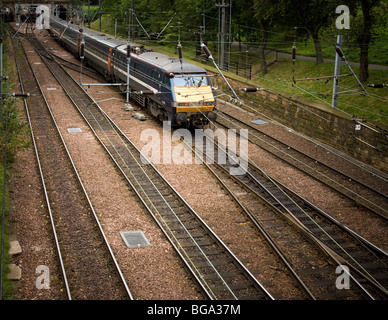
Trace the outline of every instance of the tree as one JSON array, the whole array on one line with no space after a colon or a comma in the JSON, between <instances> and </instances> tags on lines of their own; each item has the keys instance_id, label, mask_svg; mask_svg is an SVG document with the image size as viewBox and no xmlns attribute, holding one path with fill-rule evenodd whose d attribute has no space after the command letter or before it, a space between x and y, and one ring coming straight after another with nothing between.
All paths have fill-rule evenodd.
<instances>
[{"instance_id":1,"label":"tree","mask_svg":"<svg viewBox=\"0 0 388 320\"><path fill-rule=\"evenodd\" d=\"M262 35L260 44L259 49L259 57L261 64L261 72L264 76L268 72L265 58L265 50L267 42L268 36L269 27L273 26L277 22L281 21L284 17L285 7L285 3L286 4L284 0L254 0L254 8L255 12L254 17L256 18L260 25Z\"/></svg>"},{"instance_id":2,"label":"tree","mask_svg":"<svg viewBox=\"0 0 388 320\"><path fill-rule=\"evenodd\" d=\"M371 31L374 21L374 17L372 13L374 8L378 7L380 3L380 0L360 0L360 4L362 9L363 15L363 27L360 39L360 81L363 82L367 81L368 77L369 77L368 64L369 45L371 40Z\"/></svg>"},{"instance_id":3,"label":"tree","mask_svg":"<svg viewBox=\"0 0 388 320\"><path fill-rule=\"evenodd\" d=\"M319 64L323 63L323 58L321 45L319 35L321 28L328 25L335 13L336 1L326 0L304 0L296 1L288 0L286 5L287 9L287 18L288 24L294 23L294 27L303 28L308 31L312 38L313 39L316 53L316 63Z\"/></svg>"},{"instance_id":4,"label":"tree","mask_svg":"<svg viewBox=\"0 0 388 320\"><path fill-rule=\"evenodd\" d=\"M387 15L388 4L379 0L344 0L344 4L350 7L351 15L352 16L350 28L348 34L348 41L357 42L360 49L360 66L359 77L361 82L367 81L369 74L368 68L369 62L369 48L371 43L377 38L386 36L382 30L386 30L388 13Z\"/></svg>"}]
</instances>

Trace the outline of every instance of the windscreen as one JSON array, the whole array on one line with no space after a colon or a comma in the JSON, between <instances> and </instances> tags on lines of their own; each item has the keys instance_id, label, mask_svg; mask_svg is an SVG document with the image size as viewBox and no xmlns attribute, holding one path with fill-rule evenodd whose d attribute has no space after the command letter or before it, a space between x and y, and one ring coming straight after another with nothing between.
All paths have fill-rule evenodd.
<instances>
[{"instance_id":1,"label":"windscreen","mask_svg":"<svg viewBox=\"0 0 388 320\"><path fill-rule=\"evenodd\" d=\"M195 75L189 74L191 75L175 75L173 79L174 83L175 86L186 87L190 87L197 86L195 87L208 86L209 84L207 76L208 75L200 75L202 74Z\"/></svg>"}]
</instances>

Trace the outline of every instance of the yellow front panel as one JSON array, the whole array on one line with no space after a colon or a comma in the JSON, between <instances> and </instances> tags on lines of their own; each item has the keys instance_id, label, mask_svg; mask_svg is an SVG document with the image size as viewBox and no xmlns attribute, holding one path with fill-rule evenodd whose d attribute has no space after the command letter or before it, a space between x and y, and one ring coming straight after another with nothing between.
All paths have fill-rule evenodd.
<instances>
[{"instance_id":1,"label":"yellow front panel","mask_svg":"<svg viewBox=\"0 0 388 320\"><path fill-rule=\"evenodd\" d=\"M203 112L212 111L214 107L215 106L192 106L188 107L178 107L176 108L176 112L201 112L199 111Z\"/></svg>"},{"instance_id":2,"label":"yellow front panel","mask_svg":"<svg viewBox=\"0 0 388 320\"><path fill-rule=\"evenodd\" d=\"M199 87L175 87L176 102L179 103L192 103L196 104L200 102L212 102L214 105L214 98L211 87L209 86L203 86Z\"/></svg>"}]
</instances>

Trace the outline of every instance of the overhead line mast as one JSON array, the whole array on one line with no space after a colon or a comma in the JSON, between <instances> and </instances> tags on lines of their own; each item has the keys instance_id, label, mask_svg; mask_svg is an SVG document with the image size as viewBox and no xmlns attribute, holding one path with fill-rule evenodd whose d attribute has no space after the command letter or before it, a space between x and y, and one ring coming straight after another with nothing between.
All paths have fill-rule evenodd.
<instances>
[{"instance_id":1,"label":"overhead line mast","mask_svg":"<svg viewBox=\"0 0 388 320\"><path fill-rule=\"evenodd\" d=\"M221 24L219 32L220 36L219 40L220 44L220 49L219 47L220 55L220 61L219 61L221 69L228 71L229 65L230 41L228 41L228 27L227 17L228 13L227 12L227 8L231 9L231 0L222 0L222 3L216 3L216 7L219 7L221 11L220 24ZM231 20L231 10L229 10L229 20ZM231 26L231 21L229 21L229 26Z\"/></svg>"}]
</instances>

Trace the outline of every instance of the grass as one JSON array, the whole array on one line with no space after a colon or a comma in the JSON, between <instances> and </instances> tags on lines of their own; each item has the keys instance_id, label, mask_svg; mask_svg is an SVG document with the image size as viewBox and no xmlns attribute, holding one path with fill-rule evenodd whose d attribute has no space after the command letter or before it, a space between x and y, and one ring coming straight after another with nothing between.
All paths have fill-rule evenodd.
<instances>
[{"instance_id":1,"label":"grass","mask_svg":"<svg viewBox=\"0 0 388 320\"><path fill-rule=\"evenodd\" d=\"M370 43L369 56L369 64L388 65L388 56L386 53L388 50L388 43L385 39L381 38L375 40ZM307 40L300 40L296 42L296 54L312 57L316 56L315 47L312 38ZM285 42L271 35L267 47L270 49L277 49L281 52L292 53L292 39L289 39ZM348 61L359 62L360 58L360 48L353 43L348 43L344 42L342 49ZM333 45L336 41L336 37L332 36L332 41L321 39L322 54L324 59L335 59L336 54Z\"/></svg>"},{"instance_id":2,"label":"grass","mask_svg":"<svg viewBox=\"0 0 388 320\"><path fill-rule=\"evenodd\" d=\"M4 223L5 227L4 238L4 249L3 272L3 283L2 300L9 300L13 299L13 286L11 281L7 277L8 270L8 266L10 259L8 252L9 248L9 241L7 236L8 218L8 193L6 190L5 201L5 219ZM3 173L4 168L3 164L0 164L0 187L1 207L0 211L2 217L3 196L4 178L2 173ZM0 233L2 228L2 225L0 225Z\"/></svg>"},{"instance_id":3,"label":"grass","mask_svg":"<svg viewBox=\"0 0 388 320\"><path fill-rule=\"evenodd\" d=\"M333 78L329 79L302 81L298 81L293 85L292 76L296 79L314 78L333 75L334 71L334 63L325 63L318 65L314 62L304 61L296 61L293 72L293 65L291 61L286 59L281 59L269 67L268 75L262 76L256 66L256 74L252 80L266 87L278 89L303 97L313 101L318 101L323 104L331 106L333 87ZM352 76L341 77L339 81L339 89L338 108L352 115L387 126L388 126L388 110L387 106L388 98L388 88L378 89L367 87L367 84L362 84L368 93L367 97L363 93L362 89L358 84L357 80ZM385 70L378 70L370 69L368 83L386 83L388 72ZM352 74L346 65L341 64L341 75ZM351 67L356 75L359 73L358 67ZM356 91L344 92L350 90Z\"/></svg>"},{"instance_id":4,"label":"grass","mask_svg":"<svg viewBox=\"0 0 388 320\"><path fill-rule=\"evenodd\" d=\"M9 211L8 185L10 184L9 178L16 155L18 151L27 147L30 145L29 132L28 126L25 122L20 120L19 112L14 104L15 100L11 99L3 99L2 112L0 127L0 200L1 205L0 214L3 215L2 209L4 204L5 211L4 228L4 247L1 249L4 250L3 273L3 290L2 298L5 300L12 300L14 296L13 292L14 288L12 282L6 277L9 271L7 266L10 261L10 257L8 253L9 247L8 233L10 228ZM10 75L10 79L15 79L15 66L11 64L12 57L10 52L9 38L4 37L5 49L5 53L3 56L4 61L3 65L5 74ZM7 166L6 177L4 177L4 164L5 134L5 123L7 118L7 155L6 162ZM15 85L11 82L9 85L10 92L18 91L14 89ZM3 81L3 92L7 92L7 86ZM5 201L3 204L3 190L5 184ZM0 231L1 231L3 221L1 217Z\"/></svg>"}]
</instances>

